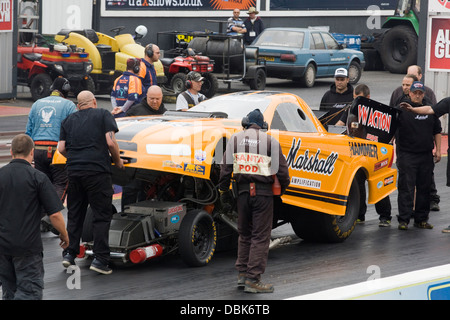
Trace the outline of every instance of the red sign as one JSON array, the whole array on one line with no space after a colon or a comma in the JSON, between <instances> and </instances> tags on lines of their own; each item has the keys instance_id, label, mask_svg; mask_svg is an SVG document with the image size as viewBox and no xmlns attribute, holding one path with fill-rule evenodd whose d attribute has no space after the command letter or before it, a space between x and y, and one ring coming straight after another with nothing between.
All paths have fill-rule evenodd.
<instances>
[{"instance_id":1,"label":"red sign","mask_svg":"<svg viewBox=\"0 0 450 320\"><path fill-rule=\"evenodd\" d=\"M245 10L249 8L251 6L255 6L257 1L253 0L214 0L210 2L214 9L223 10L229 9L232 10L236 8L238 8L241 10Z\"/></svg>"},{"instance_id":2,"label":"red sign","mask_svg":"<svg viewBox=\"0 0 450 320\"><path fill-rule=\"evenodd\" d=\"M12 31L13 29L13 0L0 0L0 32L7 31Z\"/></svg>"},{"instance_id":3,"label":"red sign","mask_svg":"<svg viewBox=\"0 0 450 320\"><path fill-rule=\"evenodd\" d=\"M431 21L430 39L429 60L429 69L436 69L440 70L449 71L450 69L450 18L432 18Z\"/></svg>"},{"instance_id":4,"label":"red sign","mask_svg":"<svg viewBox=\"0 0 450 320\"><path fill-rule=\"evenodd\" d=\"M438 0L439 3L445 7L445 8L450 9L450 1L444 0Z\"/></svg>"}]
</instances>

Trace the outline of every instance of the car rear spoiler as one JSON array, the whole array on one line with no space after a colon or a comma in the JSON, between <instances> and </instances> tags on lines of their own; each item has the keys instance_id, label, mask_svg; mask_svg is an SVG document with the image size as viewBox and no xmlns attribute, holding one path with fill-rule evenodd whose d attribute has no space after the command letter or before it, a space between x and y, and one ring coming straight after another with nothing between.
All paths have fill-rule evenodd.
<instances>
[{"instance_id":1,"label":"car rear spoiler","mask_svg":"<svg viewBox=\"0 0 450 320\"><path fill-rule=\"evenodd\" d=\"M187 118L228 118L228 114L227 114L223 112L208 112L188 111L166 111L163 115L165 116L169 116Z\"/></svg>"}]
</instances>

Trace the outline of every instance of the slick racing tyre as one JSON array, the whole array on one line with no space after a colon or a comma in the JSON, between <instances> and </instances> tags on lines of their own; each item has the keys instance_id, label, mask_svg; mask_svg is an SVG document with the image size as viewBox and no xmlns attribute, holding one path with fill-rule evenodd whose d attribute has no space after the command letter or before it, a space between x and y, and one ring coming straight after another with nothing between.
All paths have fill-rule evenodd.
<instances>
[{"instance_id":1,"label":"slick racing tyre","mask_svg":"<svg viewBox=\"0 0 450 320\"><path fill-rule=\"evenodd\" d=\"M181 223L178 237L179 245L179 252L183 261L189 266L203 266L209 263L214 253L216 245L216 229L214 221L210 214L203 210L192 210L186 214Z\"/></svg>"}]
</instances>

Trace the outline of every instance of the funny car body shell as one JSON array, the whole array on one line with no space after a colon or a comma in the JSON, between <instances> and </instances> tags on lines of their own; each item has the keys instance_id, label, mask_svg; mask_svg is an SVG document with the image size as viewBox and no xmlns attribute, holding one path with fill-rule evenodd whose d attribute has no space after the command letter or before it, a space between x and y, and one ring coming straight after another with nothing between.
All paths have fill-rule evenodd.
<instances>
[{"instance_id":1,"label":"funny car body shell","mask_svg":"<svg viewBox=\"0 0 450 320\"><path fill-rule=\"evenodd\" d=\"M268 133L276 138L280 143L290 171L291 183L282 197L283 203L333 215L344 215L348 197L353 179L361 172L368 181L368 203L376 203L396 189L396 170L391 168L393 157L393 147L389 145L327 132L305 102L293 94L263 91L239 93L216 97L197 106L186 113L175 112L160 116L131 117L118 120L119 131L116 136L121 152L121 157L128 160L127 169L150 170L197 177L203 179L210 179L212 166L220 163L227 139L238 130L242 130L241 119L252 110L258 108L263 112L266 121L269 125ZM116 170L114 172L117 177L124 175Z\"/></svg>"}]
</instances>

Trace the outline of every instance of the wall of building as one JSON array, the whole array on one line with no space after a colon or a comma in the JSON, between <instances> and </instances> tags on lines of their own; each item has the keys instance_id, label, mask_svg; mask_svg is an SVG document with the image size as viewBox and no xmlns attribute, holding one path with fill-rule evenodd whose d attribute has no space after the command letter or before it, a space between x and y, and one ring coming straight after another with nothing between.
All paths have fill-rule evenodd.
<instances>
[{"instance_id":1,"label":"wall of building","mask_svg":"<svg viewBox=\"0 0 450 320\"><path fill-rule=\"evenodd\" d=\"M15 97L16 91L16 66L15 68L16 60L16 53L15 55L17 38L15 33L16 29L17 21L15 13L17 9L16 1L2 0L0 2L1 17L0 22L0 48L1 52L0 75L0 99L6 99Z\"/></svg>"}]
</instances>

